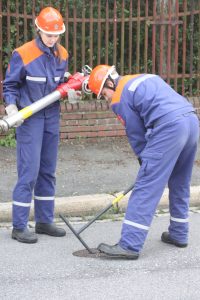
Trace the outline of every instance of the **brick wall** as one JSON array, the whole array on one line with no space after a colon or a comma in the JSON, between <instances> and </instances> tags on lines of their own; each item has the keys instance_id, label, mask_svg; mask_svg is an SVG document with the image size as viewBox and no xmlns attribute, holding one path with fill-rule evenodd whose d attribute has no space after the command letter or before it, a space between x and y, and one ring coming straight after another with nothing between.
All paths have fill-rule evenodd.
<instances>
[{"instance_id":1,"label":"brick wall","mask_svg":"<svg viewBox=\"0 0 200 300\"><path fill-rule=\"evenodd\" d=\"M123 126L116 117L114 113L110 110L108 104L104 101L88 101L73 105L68 103L61 103L61 139L63 140L84 137L84 138L99 137L110 137L123 136L125 135L125 131ZM200 120L200 97L191 97L189 100L194 106L197 110L198 115Z\"/></svg>"},{"instance_id":2,"label":"brick wall","mask_svg":"<svg viewBox=\"0 0 200 300\"><path fill-rule=\"evenodd\" d=\"M90 101L83 101L79 103L75 104L71 104L67 102L61 102L61 123L60 134L61 140L66 140L78 138L89 138L110 137L125 136L124 126L119 122L114 113L110 110L108 105L105 101L101 100L98 101L92 100ZM194 106L197 110L198 115L200 120L200 97L191 97L189 100ZM3 105L0 105L0 115L3 116L5 111Z\"/></svg>"},{"instance_id":3,"label":"brick wall","mask_svg":"<svg viewBox=\"0 0 200 300\"><path fill-rule=\"evenodd\" d=\"M85 101L77 104L61 103L61 129L60 131L61 139L69 139L78 138L85 137L83 138L100 137L108 137L121 136L125 135L124 127L122 125L118 120L113 112L109 108L108 104L104 101L91 101Z\"/></svg>"}]
</instances>

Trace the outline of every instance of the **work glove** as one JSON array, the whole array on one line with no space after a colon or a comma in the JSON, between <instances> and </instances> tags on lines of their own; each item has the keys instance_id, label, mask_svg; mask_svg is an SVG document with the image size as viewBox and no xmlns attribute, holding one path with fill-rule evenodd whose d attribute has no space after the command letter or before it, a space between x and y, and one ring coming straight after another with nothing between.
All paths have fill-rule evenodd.
<instances>
[{"instance_id":1,"label":"work glove","mask_svg":"<svg viewBox=\"0 0 200 300\"><path fill-rule=\"evenodd\" d=\"M72 76L71 73L67 72L65 72L64 75L64 82L67 82L70 77Z\"/></svg>"},{"instance_id":2,"label":"work glove","mask_svg":"<svg viewBox=\"0 0 200 300\"><path fill-rule=\"evenodd\" d=\"M77 91L73 89L69 89L68 92L68 99L69 103L74 104L78 102L82 99L82 95L81 91Z\"/></svg>"},{"instance_id":3,"label":"work glove","mask_svg":"<svg viewBox=\"0 0 200 300\"><path fill-rule=\"evenodd\" d=\"M8 105L5 109L7 116L4 117L5 121L8 117L10 117L16 114L17 112L18 114L18 109L16 105L15 104L12 104ZM23 120L21 120L17 122L14 127L19 127L17 126L23 125L21 124L25 121Z\"/></svg>"}]
</instances>

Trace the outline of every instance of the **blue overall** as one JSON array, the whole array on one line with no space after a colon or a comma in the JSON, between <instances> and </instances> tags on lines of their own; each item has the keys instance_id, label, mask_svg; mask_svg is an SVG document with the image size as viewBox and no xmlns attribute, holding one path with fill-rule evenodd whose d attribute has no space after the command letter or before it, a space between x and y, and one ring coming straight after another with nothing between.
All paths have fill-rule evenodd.
<instances>
[{"instance_id":1,"label":"blue overall","mask_svg":"<svg viewBox=\"0 0 200 300\"><path fill-rule=\"evenodd\" d=\"M23 229L27 226L32 198L34 193L35 221L43 223L52 223L54 216L55 178L56 163L57 157L59 137L59 125L60 105L57 101L24 121L22 125L16 129L17 149L17 160L18 180L13 192L13 227L17 229ZM3 86L4 90L4 100L7 105L12 104L16 104L19 109L25 107L47 95L55 90L59 83L63 82L65 72L67 68L67 51L59 44L59 51L61 58L54 52L43 44L39 38L25 44L14 51L8 68Z\"/></svg>"},{"instance_id":2,"label":"blue overall","mask_svg":"<svg viewBox=\"0 0 200 300\"><path fill-rule=\"evenodd\" d=\"M139 252L142 248L144 243L157 206L167 184L169 189L170 224L168 229L171 238L181 243L187 243L188 237L188 214L190 191L190 183L193 165L197 147L199 135L199 122L192 106L187 100L177 93L166 83L159 76L148 74L143 74L136 76L124 76L119 82L111 104L113 110L124 123L130 144L138 157L143 162L137 176L134 188L129 200L124 221L122 227L121 238L119 242L122 248L133 250Z\"/></svg>"}]
</instances>

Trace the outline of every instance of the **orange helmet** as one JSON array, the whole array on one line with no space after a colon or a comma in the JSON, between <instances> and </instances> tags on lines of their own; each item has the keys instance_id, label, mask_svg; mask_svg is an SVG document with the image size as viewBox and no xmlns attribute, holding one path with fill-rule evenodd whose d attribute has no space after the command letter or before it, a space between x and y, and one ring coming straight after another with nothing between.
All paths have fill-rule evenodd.
<instances>
[{"instance_id":1,"label":"orange helmet","mask_svg":"<svg viewBox=\"0 0 200 300\"><path fill-rule=\"evenodd\" d=\"M42 9L40 13L36 18L35 20L35 24L39 30L47 34L56 35L57 35L61 34L65 32L65 25L64 25L62 17L58 10L55 9L51 7L47 7L43 9Z\"/></svg>"},{"instance_id":2,"label":"orange helmet","mask_svg":"<svg viewBox=\"0 0 200 300\"><path fill-rule=\"evenodd\" d=\"M97 99L99 99L102 90L105 82L108 77L109 77L112 79L114 79L118 77L119 76L115 70L115 66L103 65L99 65L95 67L90 74L88 84L89 88L93 93L97 95Z\"/></svg>"}]
</instances>

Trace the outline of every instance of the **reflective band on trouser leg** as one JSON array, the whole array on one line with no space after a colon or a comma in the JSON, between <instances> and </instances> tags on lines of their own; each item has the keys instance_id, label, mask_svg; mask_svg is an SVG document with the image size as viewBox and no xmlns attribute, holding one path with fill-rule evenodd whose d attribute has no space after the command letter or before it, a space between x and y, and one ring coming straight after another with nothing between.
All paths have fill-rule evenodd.
<instances>
[{"instance_id":1,"label":"reflective band on trouser leg","mask_svg":"<svg viewBox=\"0 0 200 300\"><path fill-rule=\"evenodd\" d=\"M188 241L189 223L189 219L187 218L176 218L171 216L170 219L170 225L168 229L169 231L170 236L175 240L181 243L187 243Z\"/></svg>"},{"instance_id":2,"label":"reflective band on trouser leg","mask_svg":"<svg viewBox=\"0 0 200 300\"><path fill-rule=\"evenodd\" d=\"M52 223L53 221L54 203L55 197L53 196L43 196L35 195L34 198L35 206L34 204L35 214L35 220L36 222L45 223Z\"/></svg>"},{"instance_id":3,"label":"reflective band on trouser leg","mask_svg":"<svg viewBox=\"0 0 200 300\"><path fill-rule=\"evenodd\" d=\"M13 201L13 227L17 229L23 229L27 227L27 223L28 221L31 204L32 203L26 203L17 201Z\"/></svg>"},{"instance_id":4,"label":"reflective band on trouser leg","mask_svg":"<svg viewBox=\"0 0 200 300\"><path fill-rule=\"evenodd\" d=\"M149 227L141 224L130 221L125 219L124 222L125 224L130 225L137 228L143 229L148 231L149 229Z\"/></svg>"},{"instance_id":5,"label":"reflective band on trouser leg","mask_svg":"<svg viewBox=\"0 0 200 300\"><path fill-rule=\"evenodd\" d=\"M133 250L139 252L141 249L141 245L143 245L143 241L145 240L148 233L149 228L150 227L139 223L138 223L125 219L122 227L123 237L119 242L122 248L127 248L130 250ZM129 248L130 247L126 245L131 245L133 240L134 240L134 247Z\"/></svg>"},{"instance_id":6,"label":"reflective band on trouser leg","mask_svg":"<svg viewBox=\"0 0 200 300\"><path fill-rule=\"evenodd\" d=\"M172 221L181 223L185 223L189 222L189 218L183 219L179 218L175 218L171 216L170 219Z\"/></svg>"},{"instance_id":7,"label":"reflective band on trouser leg","mask_svg":"<svg viewBox=\"0 0 200 300\"><path fill-rule=\"evenodd\" d=\"M56 198L53 196L44 196L46 197L42 196L34 196L34 199L37 200L53 200Z\"/></svg>"},{"instance_id":8,"label":"reflective band on trouser leg","mask_svg":"<svg viewBox=\"0 0 200 300\"><path fill-rule=\"evenodd\" d=\"M13 200L13 205L24 207L30 207L31 205L31 203L25 203L14 201Z\"/></svg>"}]
</instances>

